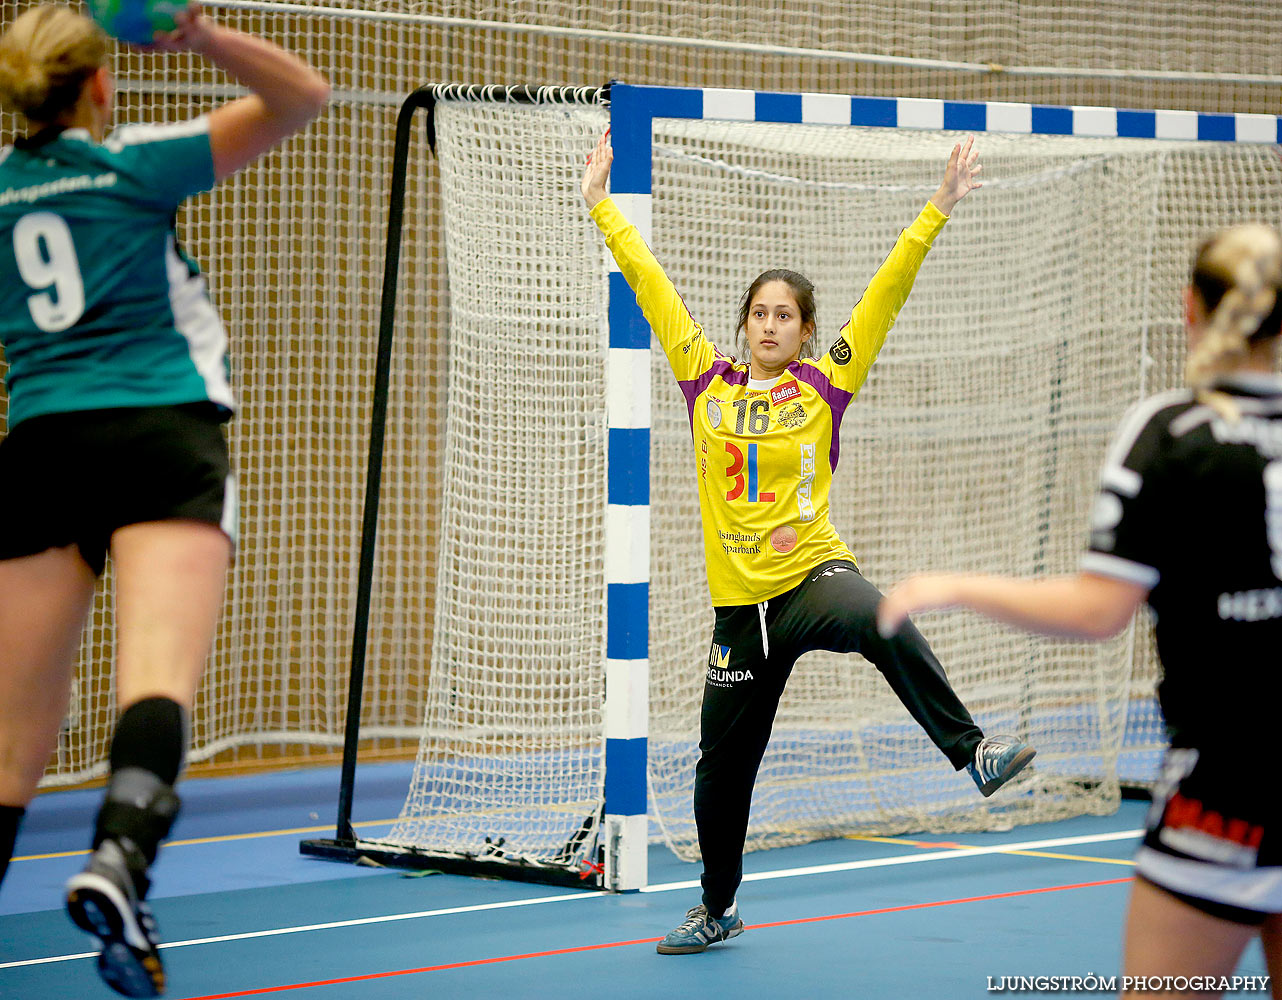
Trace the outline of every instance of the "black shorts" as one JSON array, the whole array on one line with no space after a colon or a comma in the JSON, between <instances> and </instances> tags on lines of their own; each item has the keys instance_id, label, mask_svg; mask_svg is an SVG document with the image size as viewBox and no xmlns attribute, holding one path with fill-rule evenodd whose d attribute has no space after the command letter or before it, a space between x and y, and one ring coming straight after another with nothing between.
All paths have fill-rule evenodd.
<instances>
[{"instance_id":1,"label":"black shorts","mask_svg":"<svg viewBox=\"0 0 1282 1000\"><path fill-rule=\"evenodd\" d=\"M236 509L234 484L222 426L227 412L207 402L162 407L105 409L43 415L22 422L0 442L0 560L23 557L75 544L96 576L102 573L113 532L130 524L168 520L192 520L217 526L235 542Z\"/></svg>"},{"instance_id":2,"label":"black shorts","mask_svg":"<svg viewBox=\"0 0 1282 1000\"><path fill-rule=\"evenodd\" d=\"M1248 752L1240 746L1215 750L1172 749L1167 752L1148 816L1146 834L1136 857L1138 876L1210 915L1245 924L1259 924L1268 915L1282 912L1282 813L1267 777L1266 752Z\"/></svg>"}]
</instances>

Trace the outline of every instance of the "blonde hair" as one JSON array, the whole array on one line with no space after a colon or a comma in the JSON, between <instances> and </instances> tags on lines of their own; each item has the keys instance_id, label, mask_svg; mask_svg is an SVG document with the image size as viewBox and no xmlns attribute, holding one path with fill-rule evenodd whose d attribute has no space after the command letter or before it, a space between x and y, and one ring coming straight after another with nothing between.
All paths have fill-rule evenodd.
<instances>
[{"instance_id":1,"label":"blonde hair","mask_svg":"<svg viewBox=\"0 0 1282 1000\"><path fill-rule=\"evenodd\" d=\"M12 23L0 38L0 104L36 123L53 123L77 104L85 80L105 64L108 48L107 37L94 22L64 6L47 4L28 9Z\"/></svg>"},{"instance_id":2,"label":"blonde hair","mask_svg":"<svg viewBox=\"0 0 1282 1000\"><path fill-rule=\"evenodd\" d=\"M1229 395L1209 388L1217 376L1236 369L1246 357L1251 343L1279 335L1279 293L1282 289L1282 239L1273 228L1260 224L1245 224L1226 229L1205 242L1199 250L1193 268L1192 287L1210 313L1201 341L1187 359L1186 382L1197 391L1197 398L1232 422L1240 418L1240 411Z\"/></svg>"}]
</instances>

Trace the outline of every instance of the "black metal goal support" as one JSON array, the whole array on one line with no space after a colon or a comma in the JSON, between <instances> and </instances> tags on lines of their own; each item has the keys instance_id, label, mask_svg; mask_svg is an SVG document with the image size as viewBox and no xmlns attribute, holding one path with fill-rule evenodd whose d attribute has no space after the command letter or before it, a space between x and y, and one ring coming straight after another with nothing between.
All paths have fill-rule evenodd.
<instances>
[{"instance_id":1,"label":"black metal goal support","mask_svg":"<svg viewBox=\"0 0 1282 1000\"><path fill-rule=\"evenodd\" d=\"M426 131L429 147L435 152L435 107L443 99L525 104L608 104L609 86L599 87L468 85L438 84L421 87L408 96L398 112L391 183L367 469L345 731L335 838L305 840L300 843L301 854L351 862L362 858L389 866L434 869L474 874L489 873L509 879L577 885L596 885L567 868L507 862L496 856L444 857L390 845L359 844L351 821L366 664L370 607L375 566L377 533L407 173L413 119L419 110L427 111Z\"/></svg>"}]
</instances>

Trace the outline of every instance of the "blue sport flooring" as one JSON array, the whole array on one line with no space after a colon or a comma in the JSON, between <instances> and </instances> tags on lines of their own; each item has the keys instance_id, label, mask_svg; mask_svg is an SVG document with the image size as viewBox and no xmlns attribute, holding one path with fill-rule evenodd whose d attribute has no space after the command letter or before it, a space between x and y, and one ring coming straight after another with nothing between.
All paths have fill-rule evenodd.
<instances>
[{"instance_id":1,"label":"blue sport flooring","mask_svg":"<svg viewBox=\"0 0 1282 1000\"><path fill-rule=\"evenodd\" d=\"M698 866L679 862L664 848L651 848L649 891L620 895L448 875L421 876L301 857L300 838L332 835L338 779L336 768L184 782L184 810L157 865L151 898L163 935L169 997L197 1000L279 996L288 1000L378 1000L394 998L654 997L723 996L746 998L854 997L893 1000L986 997L1003 976L1107 976L1119 974L1122 923L1144 803L1124 802L1117 815L1022 827L999 834L837 840L748 854L739 901L747 932L698 956L658 956L653 945L698 899ZM61 910L61 884L80 867L99 791L45 793L33 803L0 897L0 996L8 1000L92 1000L116 996L96 978L88 940ZM408 764L361 767L354 818L370 836L398 814L408 782ZM1238 973L1265 974L1258 946L1247 952Z\"/></svg>"}]
</instances>

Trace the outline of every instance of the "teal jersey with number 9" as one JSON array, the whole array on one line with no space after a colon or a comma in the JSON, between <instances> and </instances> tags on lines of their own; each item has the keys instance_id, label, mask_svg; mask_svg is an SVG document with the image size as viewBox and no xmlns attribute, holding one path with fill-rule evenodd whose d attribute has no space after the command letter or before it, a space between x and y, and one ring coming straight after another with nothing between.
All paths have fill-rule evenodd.
<instances>
[{"instance_id":1,"label":"teal jersey with number 9","mask_svg":"<svg viewBox=\"0 0 1282 1000\"><path fill-rule=\"evenodd\" d=\"M231 412L234 402L228 379L225 329L210 300L198 266L179 248L175 230L175 212L184 199L214 186L207 117L179 124L121 126L99 144L84 129L50 130L0 150L0 339L8 364L9 430L25 419L45 414L104 408L155 406L210 401Z\"/></svg>"}]
</instances>

